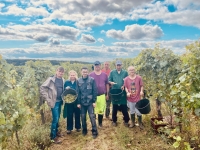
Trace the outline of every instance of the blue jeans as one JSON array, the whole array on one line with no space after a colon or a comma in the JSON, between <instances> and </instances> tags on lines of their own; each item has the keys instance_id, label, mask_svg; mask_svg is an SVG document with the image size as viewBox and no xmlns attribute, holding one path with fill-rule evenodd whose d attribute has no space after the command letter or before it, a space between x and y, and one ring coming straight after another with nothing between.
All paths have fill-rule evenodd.
<instances>
[{"instance_id":1,"label":"blue jeans","mask_svg":"<svg viewBox=\"0 0 200 150\"><path fill-rule=\"evenodd\" d=\"M52 118L51 131L51 135L50 133L51 139L54 139L55 138L58 131L58 128L59 124L58 126L61 111L62 101L58 101L60 102L56 102L54 108L51 108L52 114Z\"/></svg>"}]
</instances>

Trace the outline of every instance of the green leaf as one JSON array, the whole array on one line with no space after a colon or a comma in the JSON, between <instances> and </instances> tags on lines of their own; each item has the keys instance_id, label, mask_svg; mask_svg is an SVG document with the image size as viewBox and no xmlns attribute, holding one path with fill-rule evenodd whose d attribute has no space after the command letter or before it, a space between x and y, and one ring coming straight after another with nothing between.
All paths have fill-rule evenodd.
<instances>
[{"instance_id":1,"label":"green leaf","mask_svg":"<svg viewBox=\"0 0 200 150\"><path fill-rule=\"evenodd\" d=\"M175 142L173 145L173 147L178 148L180 144L179 142Z\"/></svg>"}]
</instances>

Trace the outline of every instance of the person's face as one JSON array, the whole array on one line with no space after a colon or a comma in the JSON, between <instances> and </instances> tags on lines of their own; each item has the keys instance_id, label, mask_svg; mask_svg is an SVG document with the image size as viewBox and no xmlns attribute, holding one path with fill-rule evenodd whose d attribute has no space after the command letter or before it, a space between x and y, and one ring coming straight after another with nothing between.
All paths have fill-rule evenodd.
<instances>
[{"instance_id":1,"label":"person's face","mask_svg":"<svg viewBox=\"0 0 200 150\"><path fill-rule=\"evenodd\" d=\"M96 71L100 71L101 70L101 66L99 65L94 65L95 72Z\"/></svg>"},{"instance_id":2,"label":"person's face","mask_svg":"<svg viewBox=\"0 0 200 150\"><path fill-rule=\"evenodd\" d=\"M58 70L56 72L56 77L58 78L62 78L64 74L64 71Z\"/></svg>"},{"instance_id":3,"label":"person's face","mask_svg":"<svg viewBox=\"0 0 200 150\"><path fill-rule=\"evenodd\" d=\"M86 69L82 69L81 73L83 78L86 78L88 75L88 70Z\"/></svg>"},{"instance_id":4,"label":"person's face","mask_svg":"<svg viewBox=\"0 0 200 150\"><path fill-rule=\"evenodd\" d=\"M129 75L135 75L135 69L131 67L130 69L129 67L128 73L129 71Z\"/></svg>"},{"instance_id":5,"label":"person's face","mask_svg":"<svg viewBox=\"0 0 200 150\"><path fill-rule=\"evenodd\" d=\"M122 67L122 65L116 65L116 67L117 71L121 71Z\"/></svg>"},{"instance_id":6,"label":"person's face","mask_svg":"<svg viewBox=\"0 0 200 150\"><path fill-rule=\"evenodd\" d=\"M76 80L76 74L73 72L71 72L69 76L70 76L70 80L72 81Z\"/></svg>"},{"instance_id":7,"label":"person's face","mask_svg":"<svg viewBox=\"0 0 200 150\"><path fill-rule=\"evenodd\" d=\"M109 68L109 63L107 62L104 63L104 68L107 69Z\"/></svg>"}]
</instances>

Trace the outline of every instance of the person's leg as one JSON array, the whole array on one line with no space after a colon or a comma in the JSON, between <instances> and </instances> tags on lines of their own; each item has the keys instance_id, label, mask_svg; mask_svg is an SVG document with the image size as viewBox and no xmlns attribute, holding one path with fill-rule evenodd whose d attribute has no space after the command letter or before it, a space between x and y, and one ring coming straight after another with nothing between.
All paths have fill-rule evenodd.
<instances>
[{"instance_id":1,"label":"person's leg","mask_svg":"<svg viewBox=\"0 0 200 150\"><path fill-rule=\"evenodd\" d=\"M78 130L76 131L80 131L81 127L80 118L80 109L79 108L75 106L74 111L75 109L75 128Z\"/></svg>"},{"instance_id":2,"label":"person's leg","mask_svg":"<svg viewBox=\"0 0 200 150\"><path fill-rule=\"evenodd\" d=\"M57 130L58 126L59 118L59 107L60 103L58 102L56 102L54 108L51 108L52 114L52 118L51 131L51 135L50 133L51 139L55 139L56 137L57 132L58 128Z\"/></svg>"},{"instance_id":3,"label":"person's leg","mask_svg":"<svg viewBox=\"0 0 200 150\"><path fill-rule=\"evenodd\" d=\"M125 126L128 126L128 121L130 120L129 115L127 109L127 105L125 104L121 104L121 110L124 118L124 122Z\"/></svg>"},{"instance_id":4,"label":"person's leg","mask_svg":"<svg viewBox=\"0 0 200 150\"><path fill-rule=\"evenodd\" d=\"M98 114L98 121L99 127L102 127L103 115L104 114Z\"/></svg>"},{"instance_id":5,"label":"person's leg","mask_svg":"<svg viewBox=\"0 0 200 150\"><path fill-rule=\"evenodd\" d=\"M92 134L94 138L96 138L98 134L96 123L95 117L94 114L94 109L92 104L88 106L88 112L92 126Z\"/></svg>"},{"instance_id":6,"label":"person's leg","mask_svg":"<svg viewBox=\"0 0 200 150\"><path fill-rule=\"evenodd\" d=\"M141 130L144 128L142 121L142 115L136 107L135 108L136 103L134 103L134 108L137 115L138 121L139 126Z\"/></svg>"},{"instance_id":7,"label":"person's leg","mask_svg":"<svg viewBox=\"0 0 200 150\"><path fill-rule=\"evenodd\" d=\"M67 133L70 134L71 132L72 129L73 131L73 119L74 105L72 104L67 104Z\"/></svg>"},{"instance_id":8,"label":"person's leg","mask_svg":"<svg viewBox=\"0 0 200 150\"><path fill-rule=\"evenodd\" d=\"M118 105L117 104L113 104L112 107L113 107L112 112L112 117L113 125L116 126L117 118Z\"/></svg>"},{"instance_id":9,"label":"person's leg","mask_svg":"<svg viewBox=\"0 0 200 150\"><path fill-rule=\"evenodd\" d=\"M127 101L127 103L129 107L131 119L131 123L129 127L131 128L135 127L135 114L134 103L132 102Z\"/></svg>"},{"instance_id":10,"label":"person's leg","mask_svg":"<svg viewBox=\"0 0 200 150\"><path fill-rule=\"evenodd\" d=\"M82 134L85 135L87 134L87 128L86 119L86 115L88 107L89 106L85 106L81 105L81 113L82 127Z\"/></svg>"},{"instance_id":11,"label":"person's leg","mask_svg":"<svg viewBox=\"0 0 200 150\"><path fill-rule=\"evenodd\" d=\"M106 100L106 109L105 114L106 118L108 118L110 114L110 108L111 100L109 96L109 100Z\"/></svg>"}]
</instances>

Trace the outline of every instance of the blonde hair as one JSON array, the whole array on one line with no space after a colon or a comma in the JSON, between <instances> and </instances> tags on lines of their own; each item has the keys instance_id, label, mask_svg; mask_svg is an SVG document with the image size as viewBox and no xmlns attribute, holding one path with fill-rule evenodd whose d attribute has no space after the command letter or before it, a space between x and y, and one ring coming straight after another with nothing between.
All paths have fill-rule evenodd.
<instances>
[{"instance_id":1,"label":"blonde hair","mask_svg":"<svg viewBox=\"0 0 200 150\"><path fill-rule=\"evenodd\" d=\"M133 66L130 66L126 69L129 71L132 67L135 71L135 67Z\"/></svg>"},{"instance_id":2,"label":"blonde hair","mask_svg":"<svg viewBox=\"0 0 200 150\"><path fill-rule=\"evenodd\" d=\"M70 80L70 74L73 73L75 74L76 81L78 79L78 75L76 71L72 70L71 69L68 73L69 77L68 79Z\"/></svg>"}]
</instances>

